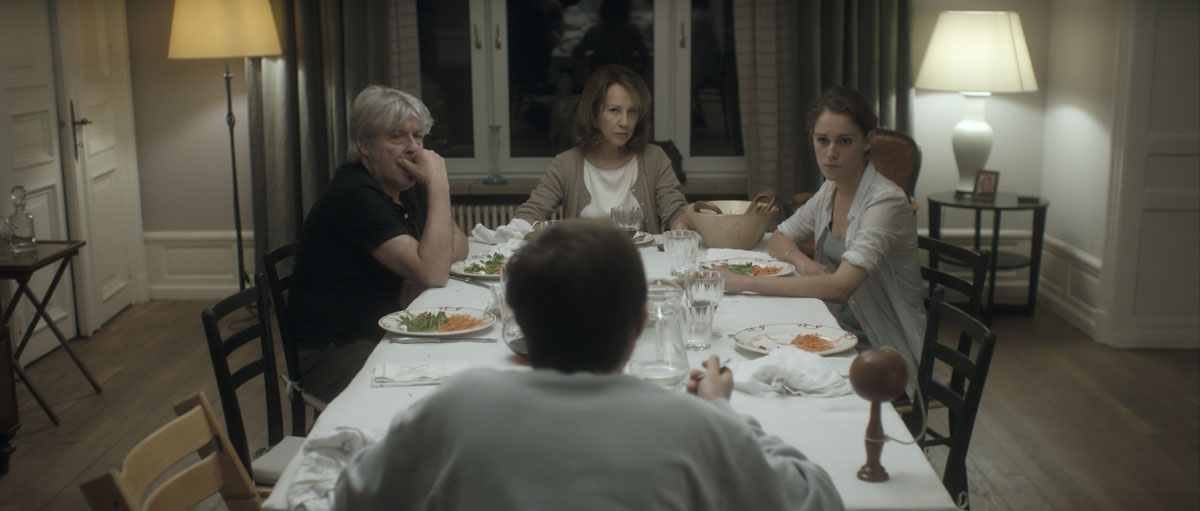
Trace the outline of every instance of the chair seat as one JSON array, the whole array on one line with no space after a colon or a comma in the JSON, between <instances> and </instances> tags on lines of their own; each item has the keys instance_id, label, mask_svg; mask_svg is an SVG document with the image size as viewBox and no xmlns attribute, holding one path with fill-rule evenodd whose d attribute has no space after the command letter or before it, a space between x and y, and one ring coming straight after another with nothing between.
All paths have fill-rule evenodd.
<instances>
[{"instance_id":1,"label":"chair seat","mask_svg":"<svg viewBox=\"0 0 1200 511\"><path fill-rule=\"evenodd\" d=\"M274 485L279 479L289 463L300 451L305 439L297 436L287 436L261 456L252 461L252 473L254 482L258 485Z\"/></svg>"}]
</instances>

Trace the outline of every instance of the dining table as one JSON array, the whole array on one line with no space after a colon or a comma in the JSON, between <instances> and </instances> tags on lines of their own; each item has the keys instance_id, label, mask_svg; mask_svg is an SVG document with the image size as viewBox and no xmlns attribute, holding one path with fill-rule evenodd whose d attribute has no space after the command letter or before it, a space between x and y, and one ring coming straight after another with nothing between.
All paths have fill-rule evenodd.
<instances>
[{"instance_id":1,"label":"dining table","mask_svg":"<svg viewBox=\"0 0 1200 511\"><path fill-rule=\"evenodd\" d=\"M735 390L730 402L737 412L755 417L767 434L776 436L797 448L829 473L848 510L953 510L957 508L922 451L914 442L905 424L890 403L882 403L881 416L884 432L895 440L885 443L880 461L891 478L882 482L866 482L856 476L866 459L864 439L871 403L853 393L834 397L808 397L793 395L756 396ZM315 471L301 460L318 451L315 447L338 432L358 431L368 443L382 437L395 416L437 390L437 386L373 386L375 370L383 364L453 363L457 366L483 367L507 370L530 370L523 356L515 354L501 340L499 319L491 328L469 334L471 342L445 338L417 343L399 342L391 332L384 336L347 388L327 405L307 435L305 446L288 466L264 503L264 510L292 509L301 500L298 480L303 479L305 490L311 493L313 487L329 489L338 476L337 470ZM764 355L737 346L732 335L747 328L782 323L800 323L838 327L835 319L825 303L819 299L769 296L744 293L723 295L714 317L712 342L708 349L688 352L689 365L694 368L713 355L733 361L750 360ZM473 279L474 283L451 279L444 287L427 289L411 303L408 309L453 306L485 310L494 305L494 293L488 289L499 280ZM670 277L670 261L653 241L638 246L648 278ZM857 352L852 349L824 357L844 377ZM497 247L471 240L469 258L493 252ZM706 249L702 242L696 259L703 263L719 251ZM768 259L765 237L754 249L762 259Z\"/></svg>"}]
</instances>

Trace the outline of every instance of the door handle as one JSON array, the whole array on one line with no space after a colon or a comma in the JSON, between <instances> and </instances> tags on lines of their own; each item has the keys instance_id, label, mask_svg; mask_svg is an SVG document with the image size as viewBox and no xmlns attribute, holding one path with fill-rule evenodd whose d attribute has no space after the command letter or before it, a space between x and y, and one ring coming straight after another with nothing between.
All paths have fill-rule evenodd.
<instances>
[{"instance_id":1,"label":"door handle","mask_svg":"<svg viewBox=\"0 0 1200 511\"><path fill-rule=\"evenodd\" d=\"M502 39L500 31L500 27L498 23L495 26L495 37L494 41L495 49L498 50L502 49Z\"/></svg>"},{"instance_id":2,"label":"door handle","mask_svg":"<svg viewBox=\"0 0 1200 511\"><path fill-rule=\"evenodd\" d=\"M76 119L75 109L73 99L70 102L70 110L72 130L73 147L74 157L76 161L78 161L79 145L77 130L75 128L79 126L86 126L92 124L92 121L86 118Z\"/></svg>"},{"instance_id":3,"label":"door handle","mask_svg":"<svg viewBox=\"0 0 1200 511\"><path fill-rule=\"evenodd\" d=\"M473 25L474 44L476 49L482 49L483 44L479 34L478 24Z\"/></svg>"}]
</instances>

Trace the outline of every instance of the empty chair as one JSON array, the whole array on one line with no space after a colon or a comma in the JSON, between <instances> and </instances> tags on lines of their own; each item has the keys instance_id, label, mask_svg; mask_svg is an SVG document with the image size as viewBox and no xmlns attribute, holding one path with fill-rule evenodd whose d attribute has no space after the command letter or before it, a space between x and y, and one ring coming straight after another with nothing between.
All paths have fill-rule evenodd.
<instances>
[{"instance_id":1,"label":"empty chair","mask_svg":"<svg viewBox=\"0 0 1200 511\"><path fill-rule=\"evenodd\" d=\"M964 296L967 300L961 308L973 317L982 319L982 299L987 271L990 261L990 254L986 252L976 252L938 239L925 236L918 236L918 247L927 252L927 264L921 268L922 278L928 284L930 296L939 287L948 288ZM972 273L969 281L939 270L939 262L946 262L953 265L966 267Z\"/></svg>"},{"instance_id":2,"label":"empty chair","mask_svg":"<svg viewBox=\"0 0 1200 511\"><path fill-rule=\"evenodd\" d=\"M937 289L932 296L927 313L927 329L917 376L917 385L927 409L932 402L944 405L948 413L948 425L944 430L930 425L919 443L923 448L946 445L949 450L942 483L961 507L969 504L969 491L966 469L966 459L975 421L979 410L996 340L995 336L982 322L943 300L944 289ZM959 346L953 347L939 342L939 336L959 340ZM913 421L911 415L907 419L914 435L918 434L918 422ZM963 346L964 338L968 344Z\"/></svg>"},{"instance_id":3,"label":"empty chair","mask_svg":"<svg viewBox=\"0 0 1200 511\"><path fill-rule=\"evenodd\" d=\"M299 450L304 439L294 436L284 437L282 431L282 416L274 346L270 325L270 303L261 273L255 275L255 285L222 300L211 308L203 311L201 316L224 415L228 437L245 468L259 485L274 485L286 465ZM251 408L265 410L267 421L268 451L254 460L250 452L237 390L240 386L257 379L262 379L265 396L265 407L255 406ZM231 323L228 334L223 336L220 321L238 311L249 310L257 304L257 314L248 321L240 319ZM231 360L242 360L246 356L233 354L240 348L255 341L260 353L234 370L230 366Z\"/></svg>"},{"instance_id":4,"label":"empty chair","mask_svg":"<svg viewBox=\"0 0 1200 511\"><path fill-rule=\"evenodd\" d=\"M197 394L174 406L178 417L152 433L132 448L118 468L81 484L80 488L92 510L169 510L186 509L219 491L228 508L234 511L261 509L261 500L248 474L236 457L229 439L222 430L214 411L203 394ZM200 461L189 466L148 492L152 483L169 468L194 453L200 455Z\"/></svg>"},{"instance_id":5,"label":"empty chair","mask_svg":"<svg viewBox=\"0 0 1200 511\"><path fill-rule=\"evenodd\" d=\"M296 342L293 336L291 324L288 320L286 307L287 293L292 284L291 268L299 251L300 241L295 241L268 252L263 257L266 276L274 307L284 353L286 373L282 376L287 385L287 394L291 409L292 421L292 435L303 436L307 433L307 407L314 408L314 416L324 409L327 404L322 400L304 391L300 377L301 373ZM283 266L287 266L287 275L283 274Z\"/></svg>"}]
</instances>

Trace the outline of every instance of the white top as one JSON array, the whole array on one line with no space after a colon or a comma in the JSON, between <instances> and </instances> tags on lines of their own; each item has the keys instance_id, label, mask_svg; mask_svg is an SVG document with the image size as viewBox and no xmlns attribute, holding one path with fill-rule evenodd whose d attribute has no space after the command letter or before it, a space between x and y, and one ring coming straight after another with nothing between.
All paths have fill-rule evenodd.
<instances>
[{"instance_id":1,"label":"white top","mask_svg":"<svg viewBox=\"0 0 1200 511\"><path fill-rule=\"evenodd\" d=\"M915 219L908 198L895 183L876 172L872 165L868 163L849 209L843 260L866 271L868 276L847 302L873 346L894 348L908 362L911 393L922 348L925 322ZM815 246L821 247L831 224L835 183L828 181L794 214L777 226L782 233L798 244L816 236ZM825 265L827 257L823 251L816 250L816 261Z\"/></svg>"},{"instance_id":2,"label":"white top","mask_svg":"<svg viewBox=\"0 0 1200 511\"><path fill-rule=\"evenodd\" d=\"M585 159L583 165L583 174L585 187L591 197L591 203L584 207L579 216L583 218L604 219L610 219L610 210L615 207L641 206L633 195L633 188L637 178L638 170L637 157L630 160L625 166L615 170L603 170L596 167Z\"/></svg>"},{"instance_id":3,"label":"white top","mask_svg":"<svg viewBox=\"0 0 1200 511\"><path fill-rule=\"evenodd\" d=\"M553 370L515 372L477 369L457 374L429 396L396 417L382 441L354 455L337 483L335 509L541 510L562 509L582 510L657 509L700 510L838 510L845 509L829 475L796 449L765 433L754 419L738 416L724 398L712 402L657 386L623 374L563 373Z\"/></svg>"},{"instance_id":4,"label":"white top","mask_svg":"<svg viewBox=\"0 0 1200 511\"><path fill-rule=\"evenodd\" d=\"M863 436L871 404L856 395L822 398L791 396L758 397L735 391L731 401L733 408L758 420L765 432L798 449L830 475L847 509L909 509L953 511L956 507L919 447L887 442L880 460L892 477L887 483L868 483L854 476L865 460ZM374 368L383 363L461 361L471 366L518 371L523 367L504 343L456 342L409 344L387 342L386 336L345 390L327 406L306 438L306 448L336 440L350 431L367 439L383 438L396 416L435 391L439 387L372 387ZM836 323L822 300L737 293L724 296L714 317L714 330L721 334L706 351L688 351L690 367L699 368L701 361L714 354L722 360L750 360L760 355L736 349L728 335L749 327L771 323L796 322L831 325ZM264 510L292 509L306 501L309 510L332 506L332 491L341 465L326 457L311 458L318 450L294 458L264 504ZM412 307L461 306L485 309L492 297L487 289L452 280L444 287L427 289L413 302ZM671 268L666 254L651 246L639 249L648 277L668 276ZM882 403L881 417L886 434L907 441L912 437L889 403ZM843 375L847 376L853 350L825 357ZM481 255L496 247L472 241L471 254ZM499 326L472 335L499 339ZM701 248L700 261L718 258ZM765 240L755 247L760 257L765 257ZM333 466L333 470L313 470L317 467Z\"/></svg>"}]
</instances>

